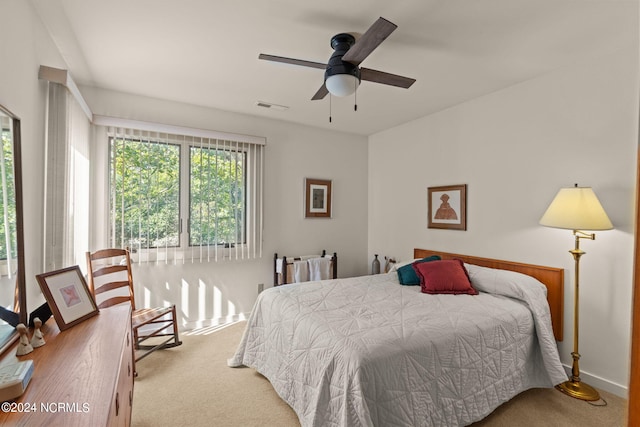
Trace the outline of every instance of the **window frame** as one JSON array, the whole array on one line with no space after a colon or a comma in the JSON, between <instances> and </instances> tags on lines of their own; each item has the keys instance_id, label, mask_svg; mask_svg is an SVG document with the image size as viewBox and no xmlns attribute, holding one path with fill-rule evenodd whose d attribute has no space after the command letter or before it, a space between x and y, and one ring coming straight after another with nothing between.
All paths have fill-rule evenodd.
<instances>
[{"instance_id":1,"label":"window frame","mask_svg":"<svg viewBox=\"0 0 640 427\"><path fill-rule=\"evenodd\" d=\"M176 141L186 140L199 142L200 139L238 144L246 153L246 161L245 228L246 244L241 245L237 244L234 248L209 248L206 253L199 247L189 251L173 250L169 253L163 250L149 250L143 255L134 255L133 259L136 263L175 264L183 264L187 262L214 262L256 260L263 257L264 243L265 173L267 150L267 138L262 136L225 132L209 129L204 125L198 128L144 121L94 114L93 119L94 134L100 148L92 152L92 157L96 163L96 167L92 173L93 185L98 191L93 199L95 203L93 209L98 227L93 229L91 236L92 241L91 246L106 247L113 245L110 220L111 216L109 196L110 192L110 137L123 138L147 138Z\"/></svg>"},{"instance_id":2,"label":"window frame","mask_svg":"<svg viewBox=\"0 0 640 427\"><path fill-rule=\"evenodd\" d=\"M181 179L186 179L186 187L183 187L181 182L181 188L187 188L187 197L181 198L186 200L185 206L181 206L181 211L186 213L183 222L181 219L181 225L186 225L185 232L180 232L180 247L190 251L199 248L213 246L219 249L233 249L237 245L246 245L247 241L247 236L245 231L247 228L247 203L248 185L247 174L244 172L248 163L247 156L247 149L239 149L237 143L235 149L231 148L221 148L220 150L237 153L241 153L243 158L243 176L242 178L243 188L242 192L243 196L243 211L241 228L242 242L233 242L232 247L230 243L202 244L191 244L191 199L192 195L191 186L191 154L190 149L193 147L202 149L202 144L198 147L195 142L187 142L186 155L181 157L181 162L184 160L187 164L181 163L181 168L183 165L188 172L181 174ZM219 150L217 143L214 149Z\"/></svg>"},{"instance_id":3,"label":"window frame","mask_svg":"<svg viewBox=\"0 0 640 427\"><path fill-rule=\"evenodd\" d=\"M249 163L248 156L248 150L235 141L225 141L223 145L202 143L202 138L199 143L193 139L172 140L165 142L153 137L143 138L128 136L107 136L109 145L108 166L109 180L108 185L110 194L109 199L113 198L113 164L115 157L113 140L120 140L151 144L179 146L178 183L178 246L170 246L144 247L138 246L129 248L133 253L137 253L141 260L149 261L170 260L169 256L161 256L160 251L173 252L175 260L201 257L203 250L211 252L212 247L216 256L231 257L234 250L247 244L247 218L249 185L246 170ZM242 209L240 241L210 244L191 244L191 211L192 189L191 182L192 172L191 149L210 149L229 152L241 156L243 172L241 181L242 185ZM116 242L115 230L110 230L109 235L113 245L119 246L121 242ZM114 224L113 211L110 200L109 205L109 222L111 228Z\"/></svg>"}]
</instances>

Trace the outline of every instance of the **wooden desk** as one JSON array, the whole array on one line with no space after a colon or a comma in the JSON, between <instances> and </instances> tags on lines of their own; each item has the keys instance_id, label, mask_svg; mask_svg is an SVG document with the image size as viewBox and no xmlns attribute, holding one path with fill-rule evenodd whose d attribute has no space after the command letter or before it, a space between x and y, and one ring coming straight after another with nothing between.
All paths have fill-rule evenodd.
<instances>
[{"instance_id":1,"label":"wooden desk","mask_svg":"<svg viewBox=\"0 0 640 427\"><path fill-rule=\"evenodd\" d=\"M46 344L27 355L16 357L14 345L3 357L1 364L30 359L34 361L34 374L25 392L10 409L15 412L0 412L0 426L65 426L130 426L133 393L134 375L130 306L117 306L101 310L99 314L61 333L52 317L42 327Z\"/></svg>"}]
</instances>

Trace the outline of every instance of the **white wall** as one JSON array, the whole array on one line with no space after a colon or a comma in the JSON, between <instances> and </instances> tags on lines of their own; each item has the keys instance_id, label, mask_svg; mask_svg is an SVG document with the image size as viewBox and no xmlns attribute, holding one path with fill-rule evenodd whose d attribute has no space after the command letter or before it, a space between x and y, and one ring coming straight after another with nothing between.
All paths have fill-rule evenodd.
<instances>
[{"instance_id":1,"label":"white wall","mask_svg":"<svg viewBox=\"0 0 640 427\"><path fill-rule=\"evenodd\" d=\"M574 241L570 231L546 228L538 225L539 219L559 188L578 184L593 187L615 226L615 231L598 232L595 241L582 241L582 249L587 252L581 263L580 364L584 379L623 395L627 384L630 341L630 309L632 290L634 208L638 118L638 48L636 44L609 56L586 61L369 137L369 254L378 253L409 260L413 247L419 247L565 268L565 339L559 346L563 363L570 366L573 337L573 259L567 251L573 248ZM467 231L427 229L427 187L467 183Z\"/></svg>"},{"instance_id":2,"label":"white wall","mask_svg":"<svg viewBox=\"0 0 640 427\"><path fill-rule=\"evenodd\" d=\"M33 309L43 302L44 298L35 279L35 275L42 272L43 221L44 147L46 83L38 80L38 69L41 64L47 64L54 67L65 68L64 62L37 15L28 1L20 0L3 0L0 9L2 20L0 27L0 50L3 64L0 68L0 103L10 110L21 119L22 143L24 218L26 277L28 308Z\"/></svg>"},{"instance_id":3,"label":"white wall","mask_svg":"<svg viewBox=\"0 0 640 427\"><path fill-rule=\"evenodd\" d=\"M360 275L367 272L367 141L365 137L317 129L289 123L125 94L82 87L81 91L95 114L138 120L266 137L264 254L262 259L255 261L233 261L173 266L137 266L133 276L139 284L152 290L146 303L157 304L167 301L175 302L187 327L215 324L250 312L256 297L259 282L269 288L273 283L273 254L300 255L319 253L323 249L337 253L339 258L338 275L342 277ZM333 180L333 217L329 219L303 219L303 183L305 177L329 179ZM92 250L107 245L104 234L96 233L91 242Z\"/></svg>"}]
</instances>

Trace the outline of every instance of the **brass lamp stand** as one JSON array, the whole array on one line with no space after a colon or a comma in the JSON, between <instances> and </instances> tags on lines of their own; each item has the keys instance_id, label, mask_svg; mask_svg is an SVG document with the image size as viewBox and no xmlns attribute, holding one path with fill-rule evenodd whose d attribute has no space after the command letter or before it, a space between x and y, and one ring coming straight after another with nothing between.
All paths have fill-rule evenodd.
<instances>
[{"instance_id":1,"label":"brass lamp stand","mask_svg":"<svg viewBox=\"0 0 640 427\"><path fill-rule=\"evenodd\" d=\"M569 251L573 256L575 263L574 325L574 332L572 374L569 380L556 386L558 390L574 398L589 401L594 401L600 398L599 393L592 387L582 382L580 378L579 360L581 356L578 349L579 335L579 263L581 256L586 253L580 249L579 244L581 238L595 240L595 234L586 233L579 230L611 230L613 226L597 197L590 187L579 187L576 183L574 187L560 189L540 220L540 224L549 227L572 230L575 237L575 249Z\"/></svg>"},{"instance_id":2,"label":"brass lamp stand","mask_svg":"<svg viewBox=\"0 0 640 427\"><path fill-rule=\"evenodd\" d=\"M570 380L564 382L556 386L557 389L570 396L581 400L592 401L600 399L598 391L589 385L581 381L580 377L579 362L580 356L578 347L579 339L579 265L580 257L586 253L579 248L579 240L583 238L595 240L595 233L588 234L577 230L572 230L575 237L575 249L569 251L573 256L575 263L574 327L574 334L573 351L571 354L573 359L572 368L572 374Z\"/></svg>"}]
</instances>

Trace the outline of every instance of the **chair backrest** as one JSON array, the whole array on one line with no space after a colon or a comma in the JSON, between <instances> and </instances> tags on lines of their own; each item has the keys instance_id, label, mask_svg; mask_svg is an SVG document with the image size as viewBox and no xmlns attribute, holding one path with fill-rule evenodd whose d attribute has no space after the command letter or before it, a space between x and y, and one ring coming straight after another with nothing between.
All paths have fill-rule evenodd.
<instances>
[{"instance_id":1,"label":"chair backrest","mask_svg":"<svg viewBox=\"0 0 640 427\"><path fill-rule=\"evenodd\" d=\"M130 303L133 311L135 308L135 301L130 256L128 250L122 249L110 248L86 253L88 272L88 280L89 288L95 298L99 308L104 308L123 303Z\"/></svg>"}]
</instances>

